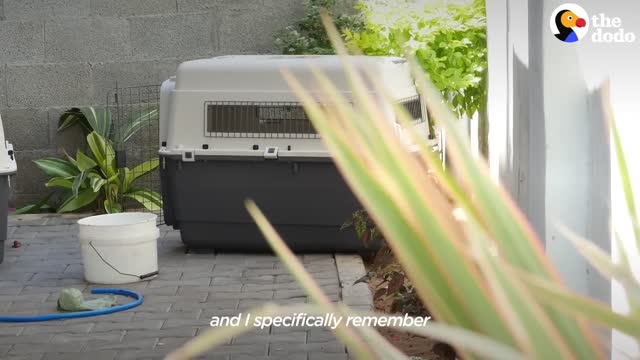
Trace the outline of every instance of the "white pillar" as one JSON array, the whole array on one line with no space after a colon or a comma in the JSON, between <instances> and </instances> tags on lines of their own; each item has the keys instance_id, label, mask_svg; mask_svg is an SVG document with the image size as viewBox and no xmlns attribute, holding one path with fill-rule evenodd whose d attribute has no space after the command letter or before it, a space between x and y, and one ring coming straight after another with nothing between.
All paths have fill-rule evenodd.
<instances>
[{"instance_id":1,"label":"white pillar","mask_svg":"<svg viewBox=\"0 0 640 360\"><path fill-rule=\"evenodd\" d=\"M487 0L489 61L489 105L492 172L500 179L526 214L545 244L548 253L568 285L577 291L611 304L615 311L627 311L622 288L603 279L582 259L557 230L557 224L563 224L596 243L617 259L618 249L612 249L610 223L625 237L630 240L630 222L627 216L616 167L600 107L598 87L605 79L610 78L612 101L628 159L638 159L640 155L640 102L637 89L640 79L637 63L640 58L640 39L631 44L597 44L589 38L573 44L560 43L550 32L549 21L553 9L565 2L556 0ZM602 1L586 0L579 3L591 15L603 13L610 17L621 17L624 31L630 31L640 38L640 14L637 3L623 0ZM633 356L640 355L634 342L614 331L612 358L619 358L620 351ZM640 162L629 161L632 178L640 188ZM640 203L640 190L636 190L636 202ZM634 261L640 268L640 258Z\"/></svg>"}]
</instances>

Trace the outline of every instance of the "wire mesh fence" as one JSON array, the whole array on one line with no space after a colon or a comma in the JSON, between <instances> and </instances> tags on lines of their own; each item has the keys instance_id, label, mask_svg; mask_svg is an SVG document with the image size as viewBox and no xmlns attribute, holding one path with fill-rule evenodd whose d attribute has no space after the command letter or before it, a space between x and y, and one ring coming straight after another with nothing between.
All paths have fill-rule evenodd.
<instances>
[{"instance_id":1,"label":"wire mesh fence","mask_svg":"<svg viewBox=\"0 0 640 360\"><path fill-rule=\"evenodd\" d=\"M116 88L108 95L108 107L112 115L113 120L112 135L115 160L115 164L119 171L121 182L116 194L123 211L132 211L151 212L158 215L158 223L164 223L161 195L160 177L158 169L159 109L160 85L143 86Z\"/></svg>"}]
</instances>

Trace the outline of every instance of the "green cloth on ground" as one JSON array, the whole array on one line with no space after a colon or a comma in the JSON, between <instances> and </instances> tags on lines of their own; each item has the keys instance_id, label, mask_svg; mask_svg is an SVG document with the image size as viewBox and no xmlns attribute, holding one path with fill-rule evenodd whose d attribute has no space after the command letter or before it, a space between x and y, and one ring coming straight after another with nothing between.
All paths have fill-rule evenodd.
<instances>
[{"instance_id":1,"label":"green cloth on ground","mask_svg":"<svg viewBox=\"0 0 640 360\"><path fill-rule=\"evenodd\" d=\"M86 311L104 309L109 308L115 305L117 300L114 295L108 295L90 300L85 300L81 291L74 288L67 288L60 291L58 302L58 310L63 311Z\"/></svg>"}]
</instances>

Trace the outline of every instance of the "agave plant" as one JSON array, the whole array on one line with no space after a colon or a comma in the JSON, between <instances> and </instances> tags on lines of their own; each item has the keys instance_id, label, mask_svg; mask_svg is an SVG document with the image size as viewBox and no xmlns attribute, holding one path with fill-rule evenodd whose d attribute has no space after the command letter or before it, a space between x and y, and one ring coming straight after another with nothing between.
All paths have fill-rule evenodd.
<instances>
[{"instance_id":1,"label":"agave plant","mask_svg":"<svg viewBox=\"0 0 640 360\"><path fill-rule=\"evenodd\" d=\"M162 207L161 196L156 192L147 188L133 186L136 180L156 169L159 164L158 157L144 162L131 169L127 167L120 168L116 167L115 152L110 142L94 130L86 138L90 151L88 155L78 149L74 158L65 152L66 159L52 158L45 158L34 161L37 167L52 178L46 183L46 187L62 189L66 196L56 212L61 213L74 211L96 202L108 213L122 212L125 199L132 199L140 203L149 210L156 211Z\"/></svg>"},{"instance_id":2,"label":"agave plant","mask_svg":"<svg viewBox=\"0 0 640 360\"><path fill-rule=\"evenodd\" d=\"M457 173L456 181L441 166L426 144L410 127L410 118L401 107L396 107L397 115L419 148L410 151L395 135L378 102L371 97L365 83L377 84L376 76L359 74L351 67L336 30L328 23L329 34L344 62L356 102L352 108L325 76L317 72L316 78L334 106L321 108L294 77L286 75L346 180L377 224L414 285L418 294L436 320L423 327L405 327L400 330L434 338L454 346L463 359L608 359L604 342L592 331L595 326L618 330L636 339L640 339L640 285L627 261L614 265L605 253L582 239L574 239L578 248L605 276L619 281L627 291L632 309L627 315L614 313L609 306L571 292L562 283L526 219L501 186L493 182L485 163L473 157L462 135L456 133L453 115L413 62L415 76L429 108L447 131L451 168ZM354 313L345 307L331 303L254 203L249 201L246 206L269 243L308 294L315 306L306 305L304 312ZM402 354L371 328L348 328L343 325L335 330L352 354L361 359L406 359ZM191 359L249 329L241 327L213 329L192 340L169 355L169 359ZM614 125L613 134L630 211L634 220L636 243L640 240L640 228L624 158ZM300 307L268 305L257 311L263 314L302 312ZM439 186L432 180L430 170L436 174Z\"/></svg>"}]
</instances>

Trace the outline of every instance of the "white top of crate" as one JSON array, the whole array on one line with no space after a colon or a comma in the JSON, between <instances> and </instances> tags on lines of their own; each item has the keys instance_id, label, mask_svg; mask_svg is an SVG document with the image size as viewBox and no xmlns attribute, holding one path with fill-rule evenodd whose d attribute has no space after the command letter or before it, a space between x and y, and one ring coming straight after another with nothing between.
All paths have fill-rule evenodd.
<instances>
[{"instance_id":1,"label":"white top of crate","mask_svg":"<svg viewBox=\"0 0 640 360\"><path fill-rule=\"evenodd\" d=\"M314 69L325 75L347 101L354 102L350 84L341 58L333 55L322 56L239 55L218 57L184 62L178 68L176 76L164 82L161 91L160 138L161 154L169 156L181 156L184 161L193 161L197 158L210 156L227 158L250 156L267 158L272 155L267 150L274 147L278 158L331 158L318 135L306 129L298 97L291 89L283 75L283 71L290 72L317 101L330 100L318 83L313 71ZM371 74L384 89L385 95L395 102L413 102L417 92L406 60L396 57L348 56L347 60L358 72ZM377 92L378 88L367 77L366 86L382 104L384 95ZM389 121L396 123L391 106L384 105L381 110L389 117Z\"/></svg>"},{"instance_id":2,"label":"white top of crate","mask_svg":"<svg viewBox=\"0 0 640 360\"><path fill-rule=\"evenodd\" d=\"M330 55L323 56L315 55L236 55L234 56L224 56L184 62L178 67L176 79L176 90L181 91L242 92L290 92L290 86L282 75L282 71L288 71L311 92L320 91L311 69L317 69L327 76L340 91L350 92L350 87L340 57ZM415 89L406 60L396 57L349 56L347 60L360 72L370 72L376 75L395 98L401 98L415 95Z\"/></svg>"}]
</instances>

